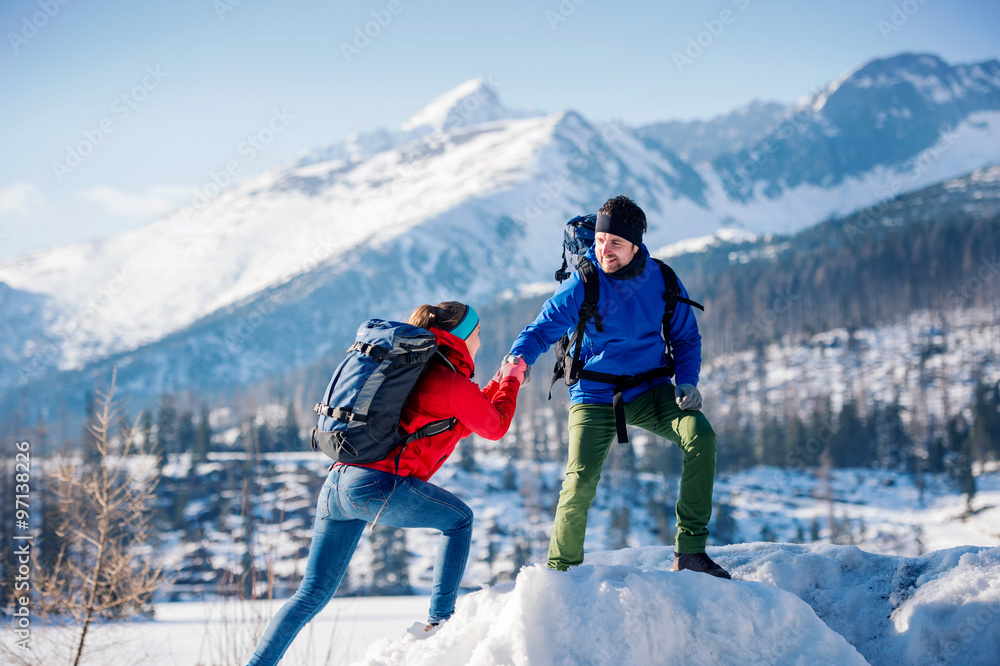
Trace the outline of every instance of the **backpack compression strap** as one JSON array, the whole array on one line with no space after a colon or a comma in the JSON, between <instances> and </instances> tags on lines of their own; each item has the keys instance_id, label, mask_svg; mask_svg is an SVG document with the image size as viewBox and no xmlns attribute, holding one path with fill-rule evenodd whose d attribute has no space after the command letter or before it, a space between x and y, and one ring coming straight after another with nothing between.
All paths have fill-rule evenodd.
<instances>
[{"instance_id":1,"label":"backpack compression strap","mask_svg":"<svg viewBox=\"0 0 1000 666\"><path fill-rule=\"evenodd\" d=\"M646 382L659 377L672 375L672 362L668 365L637 375L614 375L586 369L579 370L578 374L581 379L611 384L614 386L613 406L617 435L619 443L625 443L629 441L626 427L623 396L624 390L636 387Z\"/></svg>"},{"instance_id":2,"label":"backpack compression strap","mask_svg":"<svg viewBox=\"0 0 1000 666\"><path fill-rule=\"evenodd\" d=\"M567 335L557 342L556 351L557 359L549 390L549 400L552 396L552 388L560 378L564 378L567 384L575 383L578 378L579 362L585 328L589 320L593 319L598 332L603 332L603 325L598 310L598 304L600 291L599 276L595 265L584 256L580 256L577 267L584 285L584 300L580 308L578 320L572 339ZM572 354L569 353L572 346Z\"/></svg>"},{"instance_id":3,"label":"backpack compression strap","mask_svg":"<svg viewBox=\"0 0 1000 666\"><path fill-rule=\"evenodd\" d=\"M599 276L596 266L585 257L581 257L578 266L584 286L585 295L580 310L577 326L575 330L573 343L574 351L573 355L574 364L570 371L571 376L579 362L585 328L590 319L593 319L598 332L603 332L603 326L598 310L598 305L600 289Z\"/></svg>"}]
</instances>

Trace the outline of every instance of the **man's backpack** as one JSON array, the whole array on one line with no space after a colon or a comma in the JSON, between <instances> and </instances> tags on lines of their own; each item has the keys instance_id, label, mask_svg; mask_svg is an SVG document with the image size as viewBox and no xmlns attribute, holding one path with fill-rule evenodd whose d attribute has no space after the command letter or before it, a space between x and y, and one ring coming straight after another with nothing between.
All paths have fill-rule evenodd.
<instances>
[{"instance_id":1,"label":"man's backpack","mask_svg":"<svg viewBox=\"0 0 1000 666\"><path fill-rule=\"evenodd\" d=\"M584 286L584 300L581 306L577 324L571 337L568 331L555 345L556 360L549 395L550 400L552 387L561 377L569 387L576 384L581 378L615 385L614 403L619 442L628 442L625 429L622 393L625 389L636 386L657 377L674 375L674 363L670 338L670 324L678 303L684 303L704 311L703 305L682 296L676 274L666 263L651 257L660 268L666 286L664 297L665 302L661 328L667 365L636 376L623 376L597 372L583 368L580 359L584 331L588 322L593 319L598 332L603 332L603 327L598 310L600 291L599 270L585 255L595 242L596 215L576 216L566 223L562 253L562 266L555 274L556 281L562 282L569 277L567 256L574 258Z\"/></svg>"},{"instance_id":2,"label":"man's backpack","mask_svg":"<svg viewBox=\"0 0 1000 666\"><path fill-rule=\"evenodd\" d=\"M334 372L323 398L313 409L319 414L317 426L312 431L311 446L338 462L362 464L383 460L396 448L416 440L444 432L454 427L457 419L451 418L432 422L413 433L400 433L399 426L401 411L417 380L435 355L454 371L454 366L438 351L435 336L430 332L414 325L372 318L359 327L355 342L348 350L347 355ZM402 448L396 458L397 465Z\"/></svg>"}]
</instances>

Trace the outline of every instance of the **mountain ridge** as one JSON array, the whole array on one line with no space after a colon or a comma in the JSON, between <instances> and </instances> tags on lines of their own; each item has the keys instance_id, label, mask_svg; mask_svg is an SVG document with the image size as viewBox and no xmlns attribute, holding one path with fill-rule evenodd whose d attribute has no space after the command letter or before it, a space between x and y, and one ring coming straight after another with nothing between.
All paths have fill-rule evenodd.
<instances>
[{"instance_id":1,"label":"mountain ridge","mask_svg":"<svg viewBox=\"0 0 1000 666\"><path fill-rule=\"evenodd\" d=\"M311 336L339 339L366 309L377 308L402 315L417 300L458 298L484 305L504 290L545 279L558 252L564 219L595 208L612 193L628 192L648 211L650 248L731 228L758 235L791 232L947 178L1000 159L1000 63L951 66L936 58L906 54L861 65L829 86L819 112L804 103L774 131L782 136L727 155L726 160L691 164L681 154L618 122L594 123L573 110L548 115L506 110L487 81L473 80L437 98L414 116L409 130L379 131L310 156L304 155L227 188L200 210L179 211L142 228L103 240L15 258L0 265L0 313L19 323L0 344L1 390L11 390L50 373L94 367L164 341L200 339L201 331L215 329L212 357L241 381L257 376L249 367L272 367L284 353L285 363L310 363L328 347ZM825 118L813 114L859 106L858 97L880 78L909 91L920 90L952 115L928 117L924 125L938 127L937 141L889 167L877 166L858 176L833 170L821 178L799 164L821 164L831 150ZM905 78L922 67L951 74L948 100L923 78L923 89ZM295 342L287 353L245 343L266 331ZM333 311L352 323L337 328L317 320ZM250 354L264 355L245 362L236 373L233 359ZM891 140L882 127L874 134L879 141Z\"/></svg>"}]
</instances>

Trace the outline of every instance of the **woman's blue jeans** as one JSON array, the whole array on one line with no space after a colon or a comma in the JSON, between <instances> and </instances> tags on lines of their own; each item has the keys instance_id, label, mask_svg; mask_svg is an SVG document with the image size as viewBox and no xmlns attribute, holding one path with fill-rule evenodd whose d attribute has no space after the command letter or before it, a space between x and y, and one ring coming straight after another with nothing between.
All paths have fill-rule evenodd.
<instances>
[{"instance_id":1,"label":"woman's blue jeans","mask_svg":"<svg viewBox=\"0 0 1000 666\"><path fill-rule=\"evenodd\" d=\"M366 524L378 518L376 529L380 526L433 528L442 531L434 566L429 622L441 622L453 614L470 547L474 513L465 503L446 490L421 480L357 466L337 465L330 472L319 495L313 535L305 573L298 590L282 607L271 621L250 662L250 666L277 664L299 632L333 597L346 571Z\"/></svg>"}]
</instances>

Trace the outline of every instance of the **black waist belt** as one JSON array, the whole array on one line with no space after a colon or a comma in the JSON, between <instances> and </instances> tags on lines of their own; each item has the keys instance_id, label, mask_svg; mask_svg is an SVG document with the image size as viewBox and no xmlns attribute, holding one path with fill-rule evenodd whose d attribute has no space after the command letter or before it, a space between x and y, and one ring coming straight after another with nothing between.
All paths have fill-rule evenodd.
<instances>
[{"instance_id":1,"label":"black waist belt","mask_svg":"<svg viewBox=\"0 0 1000 666\"><path fill-rule=\"evenodd\" d=\"M637 387L650 380L661 377L673 375L672 368L667 365L654 370L635 375L615 375L584 369L579 370L578 377L582 379L610 384L614 386L613 406L617 435L619 443L628 443L628 438L625 419L623 395L624 390Z\"/></svg>"}]
</instances>

